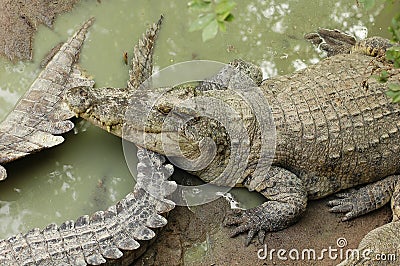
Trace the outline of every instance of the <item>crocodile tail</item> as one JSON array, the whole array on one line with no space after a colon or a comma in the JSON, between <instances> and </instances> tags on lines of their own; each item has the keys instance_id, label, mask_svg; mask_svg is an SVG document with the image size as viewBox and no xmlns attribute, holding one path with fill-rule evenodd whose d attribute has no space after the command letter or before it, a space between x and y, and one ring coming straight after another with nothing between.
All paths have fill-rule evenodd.
<instances>
[{"instance_id":1,"label":"crocodile tail","mask_svg":"<svg viewBox=\"0 0 400 266\"><path fill-rule=\"evenodd\" d=\"M152 73L153 61L153 55L156 41L163 19L162 15L159 20L155 23L144 33L142 37L134 48L133 57L131 63L131 69L129 72L128 88L135 89L139 87L144 81L150 77Z\"/></svg>"},{"instance_id":2,"label":"crocodile tail","mask_svg":"<svg viewBox=\"0 0 400 266\"><path fill-rule=\"evenodd\" d=\"M40 74L17 104L14 109L0 124L0 163L6 163L17 159L38 151L58 145L64 141L63 136L56 136L72 129L74 125L68 119L74 116L73 112L69 111L62 101L63 94L66 89L73 84L77 84L89 86L93 86L94 82L83 76L76 66L79 56L79 54L89 27L93 24L95 18L91 18L83 24L81 28L66 42L60 47L58 51L50 60ZM0 180L5 179L7 175L5 169L0 166Z\"/></svg>"},{"instance_id":3,"label":"crocodile tail","mask_svg":"<svg viewBox=\"0 0 400 266\"><path fill-rule=\"evenodd\" d=\"M333 56L333 55L350 53L357 42L354 36L349 35L345 33L335 29L333 30L320 28L317 32L305 34L304 38L320 48L322 50L326 52L328 56Z\"/></svg>"},{"instance_id":4,"label":"crocodile tail","mask_svg":"<svg viewBox=\"0 0 400 266\"><path fill-rule=\"evenodd\" d=\"M169 211L174 207L174 203L164 198L171 195L176 188L176 183L168 180L173 171L172 165L166 164L163 156L140 149L138 155L139 162L138 167L139 176L134 191L130 193L123 199L116 204L103 211L99 211L90 216L86 215L80 217L75 221L67 221L59 226L51 224L42 230L36 228L23 235L19 234L0 241L0 265L101 265L128 264L143 253L156 234L149 228L160 228L167 223L166 219L160 215ZM160 194L152 194L159 190Z\"/></svg>"}]
</instances>

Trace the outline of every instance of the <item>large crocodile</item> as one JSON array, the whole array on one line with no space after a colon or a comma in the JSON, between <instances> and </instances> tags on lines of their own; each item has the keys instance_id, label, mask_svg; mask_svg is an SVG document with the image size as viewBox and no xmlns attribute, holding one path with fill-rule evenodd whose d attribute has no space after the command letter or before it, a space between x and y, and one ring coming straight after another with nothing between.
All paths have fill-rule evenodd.
<instances>
[{"instance_id":1,"label":"large crocodile","mask_svg":"<svg viewBox=\"0 0 400 266\"><path fill-rule=\"evenodd\" d=\"M247 245L257 233L260 240L264 239L266 232L284 229L297 220L305 210L308 199L317 199L357 185L368 184L360 189L340 195L342 197L331 202L331 211L345 213L344 220L353 218L379 208L389 201L400 173L400 106L392 103L385 93L388 89L388 85L378 82L373 75L383 69L389 72L389 82L400 85L400 71L380 57L375 57L359 47L373 48L367 51L375 51L390 46L389 41L378 37L373 37L357 43L346 36L338 43L347 49L331 49L334 53L329 57L316 64L291 74L267 79L256 87L249 87L249 83L235 84L237 88L222 85L219 89L208 90L201 86L178 86L170 88L151 88L135 91L116 88L93 89L86 87L77 87L67 92L66 99L71 109L80 116L103 128L140 146L171 157L175 162L176 156L183 160L209 157L207 142L212 139L216 148L210 163L204 168L192 172L207 182L214 182L224 185L231 185L233 180L221 175L230 161L248 151L248 162L239 178L233 182L259 192L266 198L266 202L252 209L235 211L226 221L226 225L233 226L232 236L248 231ZM262 138L275 132L263 132L264 125L258 122L271 111L276 130L276 145L275 154L266 150L267 156L272 156L272 166L258 164L264 143ZM232 112L223 114L227 125L243 126L249 138L247 150L240 150L231 156L231 151L242 143L241 134L228 136L226 128L219 121L203 116L206 110L217 113L228 107ZM242 94L261 91L256 97L244 99ZM267 107L262 113L252 107L260 103ZM205 99L215 99L204 106L201 101ZM328 47L332 47L337 42L328 42ZM166 123L176 121L167 127Z\"/></svg>"},{"instance_id":2,"label":"large crocodile","mask_svg":"<svg viewBox=\"0 0 400 266\"><path fill-rule=\"evenodd\" d=\"M131 193L114 205L103 211L96 212L90 216L86 215L80 217L75 221L67 221L60 225L50 224L42 230L35 228L24 234L20 233L7 239L0 239L0 265L6 265L120 265L127 265L143 253L148 245L154 240L155 233L149 228L158 228L164 226L167 221L163 216L174 207L174 203L166 199L176 189L176 183L167 180L173 171L172 165L165 163L165 157L140 148L137 153L138 159L138 171L137 184ZM19 103L2 124L2 128L7 128L7 137L3 140L21 139L20 143L4 143L5 148L0 153L0 158L5 162L11 159L17 159L19 155L23 156L63 141L61 136L54 136L50 133L61 134L72 128L73 124L68 120L73 114L63 104L60 100L65 90L72 86L85 85L92 86L93 82L80 76L80 72L74 69L87 30L94 20L90 19L79 31L64 44L48 63L46 67ZM154 46L162 20L152 25L135 47L128 87L133 87L145 80L152 73L152 58ZM37 148L21 153L22 146L34 142L41 145ZM55 138L58 142L48 143L47 138ZM17 117L26 124L15 122ZM37 140L31 136L44 136Z\"/></svg>"}]
</instances>

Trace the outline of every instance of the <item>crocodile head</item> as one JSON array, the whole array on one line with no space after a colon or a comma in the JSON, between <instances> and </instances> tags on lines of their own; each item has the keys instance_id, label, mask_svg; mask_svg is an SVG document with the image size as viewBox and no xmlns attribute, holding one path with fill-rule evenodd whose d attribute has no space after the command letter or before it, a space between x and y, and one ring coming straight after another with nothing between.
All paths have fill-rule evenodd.
<instances>
[{"instance_id":1,"label":"crocodile head","mask_svg":"<svg viewBox=\"0 0 400 266\"><path fill-rule=\"evenodd\" d=\"M66 99L70 108L80 116L107 130L116 135L155 152L168 156L170 160L181 168L195 173L204 180L209 181L219 175L229 163L232 147L241 151L244 145L247 152L254 135L254 117L249 107L240 95L229 89L208 91L197 90L192 84L170 88L161 88L141 89L133 91L108 88L101 89L81 88L74 88L67 93Z\"/></svg>"},{"instance_id":2,"label":"crocodile head","mask_svg":"<svg viewBox=\"0 0 400 266\"><path fill-rule=\"evenodd\" d=\"M169 160L178 167L193 173L205 181L221 185L234 185L247 174L240 171L248 171L246 162L252 160L250 156L259 156L255 147L252 154L251 151L254 140L258 138L256 122L251 108L244 98L233 90L225 89L204 91L190 85L184 85L171 88L153 88L146 90L139 90L132 94L130 106L126 113L123 137L146 148L168 156Z\"/></svg>"},{"instance_id":3,"label":"crocodile head","mask_svg":"<svg viewBox=\"0 0 400 266\"><path fill-rule=\"evenodd\" d=\"M125 109L128 105L129 96L126 95L130 94L126 88L102 88L104 89L80 86L71 89L66 92L64 99L71 110L75 113L77 117L81 117L102 128L116 135L121 136L122 127L124 120Z\"/></svg>"}]
</instances>

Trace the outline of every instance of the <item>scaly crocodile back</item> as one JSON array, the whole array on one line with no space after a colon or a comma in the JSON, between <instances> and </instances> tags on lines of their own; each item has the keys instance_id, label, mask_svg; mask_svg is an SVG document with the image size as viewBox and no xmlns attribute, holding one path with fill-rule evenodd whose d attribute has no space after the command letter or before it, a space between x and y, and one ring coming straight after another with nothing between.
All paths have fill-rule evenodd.
<instances>
[{"instance_id":1,"label":"scaly crocodile back","mask_svg":"<svg viewBox=\"0 0 400 266\"><path fill-rule=\"evenodd\" d=\"M355 54L342 54L327 58L319 63L289 75L268 79L261 86L272 109L277 131L277 146L275 163L292 171L302 178L308 190L310 198L317 198L356 185L371 182L399 172L400 166L400 134L399 130L400 122L400 105L391 103L390 98L384 94L388 89L387 84L378 82L376 78L371 75L376 67L387 68L392 75L388 82L400 83L400 70L387 67L370 56Z\"/></svg>"}]
</instances>

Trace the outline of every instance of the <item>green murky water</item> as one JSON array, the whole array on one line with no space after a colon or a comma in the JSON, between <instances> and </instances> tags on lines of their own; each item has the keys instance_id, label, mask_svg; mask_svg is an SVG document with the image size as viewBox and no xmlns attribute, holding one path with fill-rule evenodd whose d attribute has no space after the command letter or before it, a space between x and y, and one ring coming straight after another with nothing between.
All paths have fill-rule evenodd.
<instances>
[{"instance_id":1,"label":"green murky water","mask_svg":"<svg viewBox=\"0 0 400 266\"><path fill-rule=\"evenodd\" d=\"M121 56L126 51L131 55L132 47L149 24L157 20L162 13L166 17L157 46L155 57L155 69L160 69L174 63L195 59L206 59L227 62L235 58L242 58L262 66L265 77L291 72L318 61L319 57L312 47L302 39L303 35L320 27L339 28L363 38L369 30L369 35L388 36L387 27L391 18L399 6L385 8L382 1L370 12L357 7L355 1L320 1L271 0L237 1L238 5L233 12L236 18L228 27L227 32L206 43L201 42L201 32L188 32L189 24L196 16L186 8L187 1L125 0L104 0L100 2L87 0L77 5L71 12L58 17L53 31L41 25L35 38L33 62L21 62L13 64L0 59L0 120L4 118L39 73L39 62L54 45L65 40L90 16L96 16L96 21L90 32L81 54L81 65L95 78L98 87L109 86L120 87L125 86L129 71ZM66 135L66 141L63 145L8 165L9 177L0 187L0 238L19 232L23 232L34 226L42 227L51 222L57 223L105 208L131 191L134 182L124 160L121 140L83 122L79 122L76 131ZM251 201L245 204L251 206Z\"/></svg>"}]
</instances>

